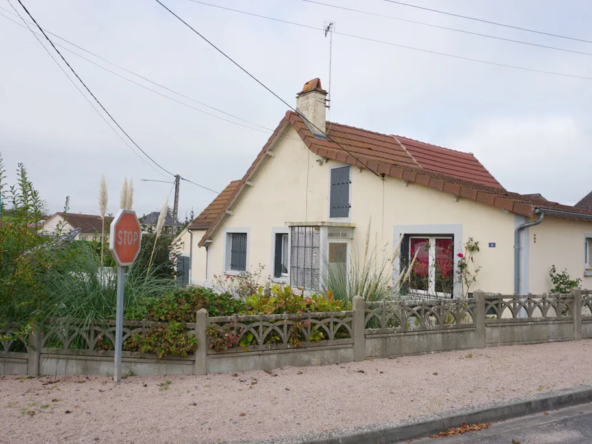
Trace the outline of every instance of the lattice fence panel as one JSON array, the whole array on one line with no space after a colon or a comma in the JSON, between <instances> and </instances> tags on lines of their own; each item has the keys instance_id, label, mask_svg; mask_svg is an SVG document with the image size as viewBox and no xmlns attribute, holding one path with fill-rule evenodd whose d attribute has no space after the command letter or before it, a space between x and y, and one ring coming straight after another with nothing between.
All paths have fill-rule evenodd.
<instances>
[{"instance_id":1,"label":"lattice fence panel","mask_svg":"<svg viewBox=\"0 0 592 444\"><path fill-rule=\"evenodd\" d=\"M365 304L365 328L367 333L400 333L410 331L420 331L471 327L475 325L474 318L475 299L442 299L440 300L416 301L371 302Z\"/></svg>"},{"instance_id":2,"label":"lattice fence panel","mask_svg":"<svg viewBox=\"0 0 592 444\"><path fill-rule=\"evenodd\" d=\"M218 317L209 318L209 327L235 333L237 337L237 346L229 348L228 352L270 350L353 343L353 312L349 311L337 312L270 315ZM208 353L215 353L211 349Z\"/></svg>"}]
</instances>

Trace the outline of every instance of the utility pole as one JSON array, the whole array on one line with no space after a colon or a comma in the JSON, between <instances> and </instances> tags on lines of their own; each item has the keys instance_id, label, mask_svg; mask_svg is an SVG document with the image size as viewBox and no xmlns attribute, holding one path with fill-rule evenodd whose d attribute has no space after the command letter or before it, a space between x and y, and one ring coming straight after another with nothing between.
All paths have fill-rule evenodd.
<instances>
[{"instance_id":1,"label":"utility pole","mask_svg":"<svg viewBox=\"0 0 592 444\"><path fill-rule=\"evenodd\" d=\"M171 236L174 238L176 234L178 214L179 191L180 185L180 179L181 179L180 175L175 175L175 193L174 197L173 216L173 220L172 231Z\"/></svg>"}]
</instances>

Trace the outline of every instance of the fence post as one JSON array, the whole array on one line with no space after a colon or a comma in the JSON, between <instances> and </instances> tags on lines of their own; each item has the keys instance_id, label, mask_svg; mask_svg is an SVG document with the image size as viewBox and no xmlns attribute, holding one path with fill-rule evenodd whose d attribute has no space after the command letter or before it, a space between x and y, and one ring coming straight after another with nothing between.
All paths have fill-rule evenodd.
<instances>
[{"instance_id":1,"label":"fence post","mask_svg":"<svg viewBox=\"0 0 592 444\"><path fill-rule=\"evenodd\" d=\"M479 290L474 292L475 303L474 320L475 325L476 329L477 341L477 348L486 348L486 328L485 321L486 317L485 300L485 293Z\"/></svg>"},{"instance_id":2,"label":"fence post","mask_svg":"<svg viewBox=\"0 0 592 444\"><path fill-rule=\"evenodd\" d=\"M353 328L354 350L354 362L364 361L366 352L365 347L365 300L360 296L354 296L353 301Z\"/></svg>"},{"instance_id":3,"label":"fence post","mask_svg":"<svg viewBox=\"0 0 592 444\"><path fill-rule=\"evenodd\" d=\"M35 323L33 327L28 336L28 345L27 349L28 353L28 367L27 372L28 376L39 376L40 366L40 357L42 345L43 337L43 330L42 326Z\"/></svg>"},{"instance_id":4,"label":"fence post","mask_svg":"<svg viewBox=\"0 0 592 444\"><path fill-rule=\"evenodd\" d=\"M574 340L577 341L582 339L582 289L576 289L573 291L572 312L574 324Z\"/></svg>"},{"instance_id":5,"label":"fence post","mask_svg":"<svg viewBox=\"0 0 592 444\"><path fill-rule=\"evenodd\" d=\"M208 322L208 313L206 309L202 308L196 313L196 325L195 332L198 345L195 354L195 375L203 375L207 374L207 345L206 330Z\"/></svg>"}]
</instances>

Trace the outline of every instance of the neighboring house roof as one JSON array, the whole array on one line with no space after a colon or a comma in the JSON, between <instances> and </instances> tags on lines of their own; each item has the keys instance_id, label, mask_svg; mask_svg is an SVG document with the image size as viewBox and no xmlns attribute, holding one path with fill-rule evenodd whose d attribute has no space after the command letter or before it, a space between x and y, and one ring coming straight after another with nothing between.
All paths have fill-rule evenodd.
<instances>
[{"instance_id":1,"label":"neighboring house roof","mask_svg":"<svg viewBox=\"0 0 592 444\"><path fill-rule=\"evenodd\" d=\"M581 200L574 207L579 208L584 210L588 210L592 211L592 192L591 192Z\"/></svg>"},{"instance_id":2,"label":"neighboring house roof","mask_svg":"<svg viewBox=\"0 0 592 444\"><path fill-rule=\"evenodd\" d=\"M58 212L53 216L59 215L71 226L75 229L80 229L80 233L86 234L98 232L99 234L102 230L102 221L101 216L75 213L68 213ZM108 225L113 219L113 217L105 217L105 229L107 229Z\"/></svg>"},{"instance_id":3,"label":"neighboring house roof","mask_svg":"<svg viewBox=\"0 0 592 444\"><path fill-rule=\"evenodd\" d=\"M219 211L215 221L210 226L200 242L200 247L213 235L224 219L226 213L239 198L246 184L269 157L266 152L271 151L278 136L284 135L287 128L292 127L311 151L324 158L370 170L381 175L389 176L492 206L528 217L534 216L537 209L553 210L562 212L592 216L592 211L559 204L540 198L509 192L502 187L472 155L463 156L462 153L396 136L394 137L333 123L327 122L326 133L340 145L327 139L315 138L297 113L288 111L228 200L228 204ZM430 162L430 153L447 159L449 165L439 165L440 162ZM463 167L455 167L454 158L463 163ZM393 138L397 146L392 145Z\"/></svg>"},{"instance_id":4,"label":"neighboring house roof","mask_svg":"<svg viewBox=\"0 0 592 444\"><path fill-rule=\"evenodd\" d=\"M140 223L146 225L156 225L158 221L159 215L160 217L160 212L156 211L144 216L140 219ZM169 214L165 214L165 218L164 227L172 227L174 219ZM177 222L177 226L183 225L179 222Z\"/></svg>"},{"instance_id":5,"label":"neighboring house roof","mask_svg":"<svg viewBox=\"0 0 592 444\"><path fill-rule=\"evenodd\" d=\"M225 211L233 194L242 181L237 180L231 182L192 222L187 228L190 230L207 230L217 219L220 214Z\"/></svg>"}]
</instances>

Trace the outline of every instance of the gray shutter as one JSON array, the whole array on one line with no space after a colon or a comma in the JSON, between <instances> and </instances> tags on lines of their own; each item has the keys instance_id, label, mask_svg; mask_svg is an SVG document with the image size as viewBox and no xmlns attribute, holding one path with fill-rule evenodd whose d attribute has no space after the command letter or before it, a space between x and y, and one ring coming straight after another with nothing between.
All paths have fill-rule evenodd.
<instances>
[{"instance_id":1,"label":"gray shutter","mask_svg":"<svg viewBox=\"0 0 592 444\"><path fill-rule=\"evenodd\" d=\"M186 288L189 284L190 272L190 268L191 258L187 256L177 255L177 283L181 286Z\"/></svg>"},{"instance_id":2,"label":"gray shutter","mask_svg":"<svg viewBox=\"0 0 592 444\"><path fill-rule=\"evenodd\" d=\"M350 166L335 168L331 170L330 206L330 218L349 217L350 199L349 200L350 178Z\"/></svg>"},{"instance_id":3,"label":"gray shutter","mask_svg":"<svg viewBox=\"0 0 592 444\"><path fill-rule=\"evenodd\" d=\"M281 277L282 272L281 268L282 262L282 234L275 234L275 245L274 268L274 277L278 278Z\"/></svg>"},{"instance_id":4,"label":"gray shutter","mask_svg":"<svg viewBox=\"0 0 592 444\"><path fill-rule=\"evenodd\" d=\"M237 271L246 271L246 259L247 237L247 233L232 233L231 236L231 254L230 269Z\"/></svg>"}]
</instances>

